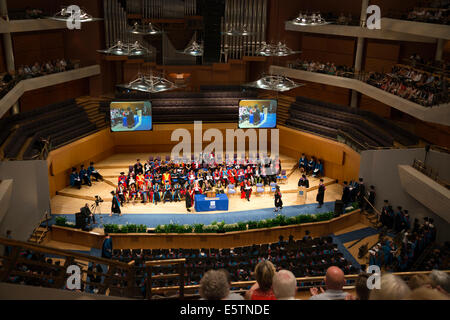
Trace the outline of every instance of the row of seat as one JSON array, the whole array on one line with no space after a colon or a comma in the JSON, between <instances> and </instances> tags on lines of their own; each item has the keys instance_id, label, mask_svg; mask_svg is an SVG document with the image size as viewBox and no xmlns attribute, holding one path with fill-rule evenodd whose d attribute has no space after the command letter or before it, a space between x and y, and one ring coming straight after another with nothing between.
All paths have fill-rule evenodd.
<instances>
[{"instance_id":1,"label":"row of seat","mask_svg":"<svg viewBox=\"0 0 450 320\"><path fill-rule=\"evenodd\" d=\"M239 105L240 98L224 98L220 99L214 98L195 98L191 99L152 99L152 107L161 106L188 106L193 105L197 106L224 105Z\"/></svg>"},{"instance_id":2,"label":"row of seat","mask_svg":"<svg viewBox=\"0 0 450 320\"><path fill-rule=\"evenodd\" d=\"M420 139L415 135L404 129L398 126L392 122L388 120L383 118L372 112L355 108L350 108L346 106L339 105L327 102L320 101L300 96L296 98L296 102L309 104L311 105L323 107L327 109L332 110L343 112L350 115L358 115L371 122L372 123L385 131L396 141L405 146L410 146L417 145Z\"/></svg>"},{"instance_id":3,"label":"row of seat","mask_svg":"<svg viewBox=\"0 0 450 320\"><path fill-rule=\"evenodd\" d=\"M8 126L1 130L0 143L5 142L11 134L9 142L3 148L4 157L10 159L16 159L27 140L31 138L31 140L23 154L23 159L28 160L32 159L40 153L42 147L41 142L41 138L50 138L52 149L55 149L83 135L93 132L97 129L95 124L91 123L84 109L76 104L75 100L71 99L58 103L54 104L35 110L7 118ZM14 125L18 127L12 134L11 132Z\"/></svg>"}]
</instances>

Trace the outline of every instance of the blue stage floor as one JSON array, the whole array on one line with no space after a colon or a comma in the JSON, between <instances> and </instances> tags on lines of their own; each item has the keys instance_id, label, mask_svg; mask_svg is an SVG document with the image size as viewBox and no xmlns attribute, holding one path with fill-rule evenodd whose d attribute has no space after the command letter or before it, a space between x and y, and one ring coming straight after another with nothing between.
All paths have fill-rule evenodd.
<instances>
[{"instance_id":1,"label":"blue stage floor","mask_svg":"<svg viewBox=\"0 0 450 320\"><path fill-rule=\"evenodd\" d=\"M123 225L130 224L145 225L149 228L154 228L159 225L174 224L185 225L200 224L209 225L214 221L219 222L223 221L228 224L250 221L258 221L273 218L276 216L272 208L268 209L263 209L247 211L210 214L198 214L194 213L188 214L125 214L120 217L116 215L111 217L108 214L96 215L97 223L94 227L102 227L101 224L114 224ZM309 204L305 205L284 207L281 213L288 217L311 214L326 213L334 211L334 202L327 202L319 210L316 204ZM68 222L75 222L75 215L52 215L51 224L54 224L56 217L61 216L66 217Z\"/></svg>"}]
</instances>

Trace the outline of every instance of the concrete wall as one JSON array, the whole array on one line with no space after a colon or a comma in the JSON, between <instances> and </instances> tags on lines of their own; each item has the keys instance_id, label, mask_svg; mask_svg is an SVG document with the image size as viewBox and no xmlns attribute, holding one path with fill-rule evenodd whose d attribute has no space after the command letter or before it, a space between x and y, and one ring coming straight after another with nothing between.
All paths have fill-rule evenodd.
<instances>
[{"instance_id":1,"label":"concrete wall","mask_svg":"<svg viewBox=\"0 0 450 320\"><path fill-rule=\"evenodd\" d=\"M402 150L382 150L366 151L361 154L360 176L364 179L366 186L374 185L376 189L376 208L381 209L383 205L383 200L389 200L393 207L401 206L409 211L412 223L416 217L422 223L424 217L429 217L434 219L438 232L438 241L446 241L450 240L450 225L443 219L424 206L412 197L402 188L399 175L398 165L412 165L415 158L424 161L425 153L425 149L404 149ZM441 170L445 173L450 162L450 155L446 154L442 154L431 150L427 159L427 164L433 164L436 170Z\"/></svg>"},{"instance_id":2,"label":"concrete wall","mask_svg":"<svg viewBox=\"0 0 450 320\"><path fill-rule=\"evenodd\" d=\"M16 240L26 241L43 216L45 212L50 210L48 176L47 161L5 161L0 163L0 180L5 180L9 179L13 180L12 196L9 208L0 224L0 235L4 236L7 230L12 230L12 237Z\"/></svg>"}]
</instances>

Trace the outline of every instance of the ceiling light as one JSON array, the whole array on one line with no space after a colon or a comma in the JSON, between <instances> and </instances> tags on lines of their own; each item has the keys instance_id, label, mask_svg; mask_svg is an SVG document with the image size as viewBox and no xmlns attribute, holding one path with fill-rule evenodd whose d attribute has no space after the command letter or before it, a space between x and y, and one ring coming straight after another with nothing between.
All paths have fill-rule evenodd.
<instances>
[{"instance_id":1,"label":"ceiling light","mask_svg":"<svg viewBox=\"0 0 450 320\"><path fill-rule=\"evenodd\" d=\"M117 87L142 92L151 93L155 93L172 90L179 88L175 84L166 79L165 78L151 75L146 75L140 74L137 79L127 84L117 85Z\"/></svg>"},{"instance_id":2,"label":"ceiling light","mask_svg":"<svg viewBox=\"0 0 450 320\"><path fill-rule=\"evenodd\" d=\"M316 14L315 13L311 15L303 14L300 12L298 17L292 20L291 23L295 25L304 26L317 26L330 24L330 22L326 22L322 17L320 13Z\"/></svg>"},{"instance_id":3,"label":"ceiling light","mask_svg":"<svg viewBox=\"0 0 450 320\"><path fill-rule=\"evenodd\" d=\"M301 53L301 51L295 51L291 49L284 44L280 42L276 45L268 44L266 42L262 42L262 46L257 50L257 54L263 56L274 56L283 57Z\"/></svg>"},{"instance_id":4,"label":"ceiling light","mask_svg":"<svg viewBox=\"0 0 450 320\"><path fill-rule=\"evenodd\" d=\"M199 56L203 56L204 51L203 47L204 46L199 44L195 41L193 41L191 45L190 45L181 52L182 53L184 54L198 57Z\"/></svg>"},{"instance_id":5,"label":"ceiling light","mask_svg":"<svg viewBox=\"0 0 450 320\"><path fill-rule=\"evenodd\" d=\"M241 28L235 29L234 29L231 27L226 31L222 33L223 35L234 36L248 36L253 35L253 32L250 32L247 27L248 26L244 24Z\"/></svg>"},{"instance_id":6,"label":"ceiling light","mask_svg":"<svg viewBox=\"0 0 450 320\"><path fill-rule=\"evenodd\" d=\"M58 12L54 15L50 17L47 17L47 19L51 19L53 20L67 22L72 22L74 19L74 15L75 17L79 16L79 22L83 23L88 22L104 20L100 18L95 18L90 15L84 10L80 8L77 6L66 6L68 7L64 7ZM80 10L78 11L72 10L71 11L72 7L78 8Z\"/></svg>"},{"instance_id":7,"label":"ceiling light","mask_svg":"<svg viewBox=\"0 0 450 320\"><path fill-rule=\"evenodd\" d=\"M136 22L129 30L130 33L138 35L156 35L161 34L164 33L151 23L142 26L138 23Z\"/></svg>"},{"instance_id":8,"label":"ceiling light","mask_svg":"<svg viewBox=\"0 0 450 320\"><path fill-rule=\"evenodd\" d=\"M146 56L152 54L151 50L148 49L143 46L137 41L133 43L123 43L122 41L118 41L115 45L105 50L98 50L98 52L111 55L122 56Z\"/></svg>"},{"instance_id":9,"label":"ceiling light","mask_svg":"<svg viewBox=\"0 0 450 320\"><path fill-rule=\"evenodd\" d=\"M296 83L290 79L284 76L274 75L268 75L254 82L250 83L244 86L250 87L273 91L281 92L285 92L305 85L303 84Z\"/></svg>"}]
</instances>

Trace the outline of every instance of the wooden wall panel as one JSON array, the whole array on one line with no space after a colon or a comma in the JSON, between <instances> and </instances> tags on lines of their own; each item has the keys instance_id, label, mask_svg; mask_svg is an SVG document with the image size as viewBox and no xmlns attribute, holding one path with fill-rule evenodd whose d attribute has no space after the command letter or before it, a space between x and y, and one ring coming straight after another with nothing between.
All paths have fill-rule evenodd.
<instances>
[{"instance_id":1,"label":"wooden wall panel","mask_svg":"<svg viewBox=\"0 0 450 320\"><path fill-rule=\"evenodd\" d=\"M359 210L325 222L309 223L295 226L277 227L272 228L222 234L111 234L113 245L115 249L166 249L179 248L190 249L213 248L228 248L258 244L272 243L278 241L281 234L286 239L292 234L295 240L303 238L306 230L310 231L312 237L326 236L335 232L354 225L360 222L362 216ZM54 226L48 236L50 240L92 247L96 248L100 248L103 240L103 236L68 228Z\"/></svg>"},{"instance_id":2,"label":"wooden wall panel","mask_svg":"<svg viewBox=\"0 0 450 320\"><path fill-rule=\"evenodd\" d=\"M323 63L330 62L340 65L353 66L354 62L355 39L340 37L336 37L321 35L310 35L304 34L302 41L302 53L301 58L307 60L323 62Z\"/></svg>"},{"instance_id":3,"label":"wooden wall panel","mask_svg":"<svg viewBox=\"0 0 450 320\"><path fill-rule=\"evenodd\" d=\"M36 90L29 91L24 94L19 101L20 103L20 108L21 112L33 110L54 103L69 99L78 97L89 94L89 89L90 79L81 79L53 86L43 88Z\"/></svg>"},{"instance_id":4,"label":"wooden wall panel","mask_svg":"<svg viewBox=\"0 0 450 320\"><path fill-rule=\"evenodd\" d=\"M284 94L294 97L301 96L313 99L318 99L322 101L343 105L349 105L350 101L351 94L351 90L328 85L310 82L304 81L299 82L305 84L305 86L292 90Z\"/></svg>"},{"instance_id":5,"label":"wooden wall panel","mask_svg":"<svg viewBox=\"0 0 450 320\"><path fill-rule=\"evenodd\" d=\"M48 31L25 33L17 33L12 35L16 68L22 65L31 65L36 62L41 63L51 60L65 58L64 39L64 30L52 30Z\"/></svg>"},{"instance_id":6,"label":"wooden wall panel","mask_svg":"<svg viewBox=\"0 0 450 320\"><path fill-rule=\"evenodd\" d=\"M367 40L366 45L366 56L364 66L364 70L368 72L372 71L381 72L388 72L391 70L392 66L399 62L400 47L399 43L392 42L388 42L372 40Z\"/></svg>"},{"instance_id":7,"label":"wooden wall panel","mask_svg":"<svg viewBox=\"0 0 450 320\"><path fill-rule=\"evenodd\" d=\"M390 118L391 112L391 107L378 101L364 95L361 95L361 97L359 107L360 109L370 111L384 118Z\"/></svg>"},{"instance_id":8,"label":"wooden wall panel","mask_svg":"<svg viewBox=\"0 0 450 320\"><path fill-rule=\"evenodd\" d=\"M98 161L106 158L114 154L114 142L111 136L109 129L106 129L65 146L51 152L47 160L49 171L49 176L50 196L52 197L56 195L56 191L63 189L68 185L69 181L70 171L72 167L78 167L82 164L87 164L91 161Z\"/></svg>"},{"instance_id":9,"label":"wooden wall panel","mask_svg":"<svg viewBox=\"0 0 450 320\"><path fill-rule=\"evenodd\" d=\"M294 158L299 159L302 153L322 159L324 164L324 171L326 176L341 181L346 180L350 180L358 178L360 165L360 155L355 151L343 144L311 134L285 127L279 125L280 133L280 153Z\"/></svg>"}]
</instances>

